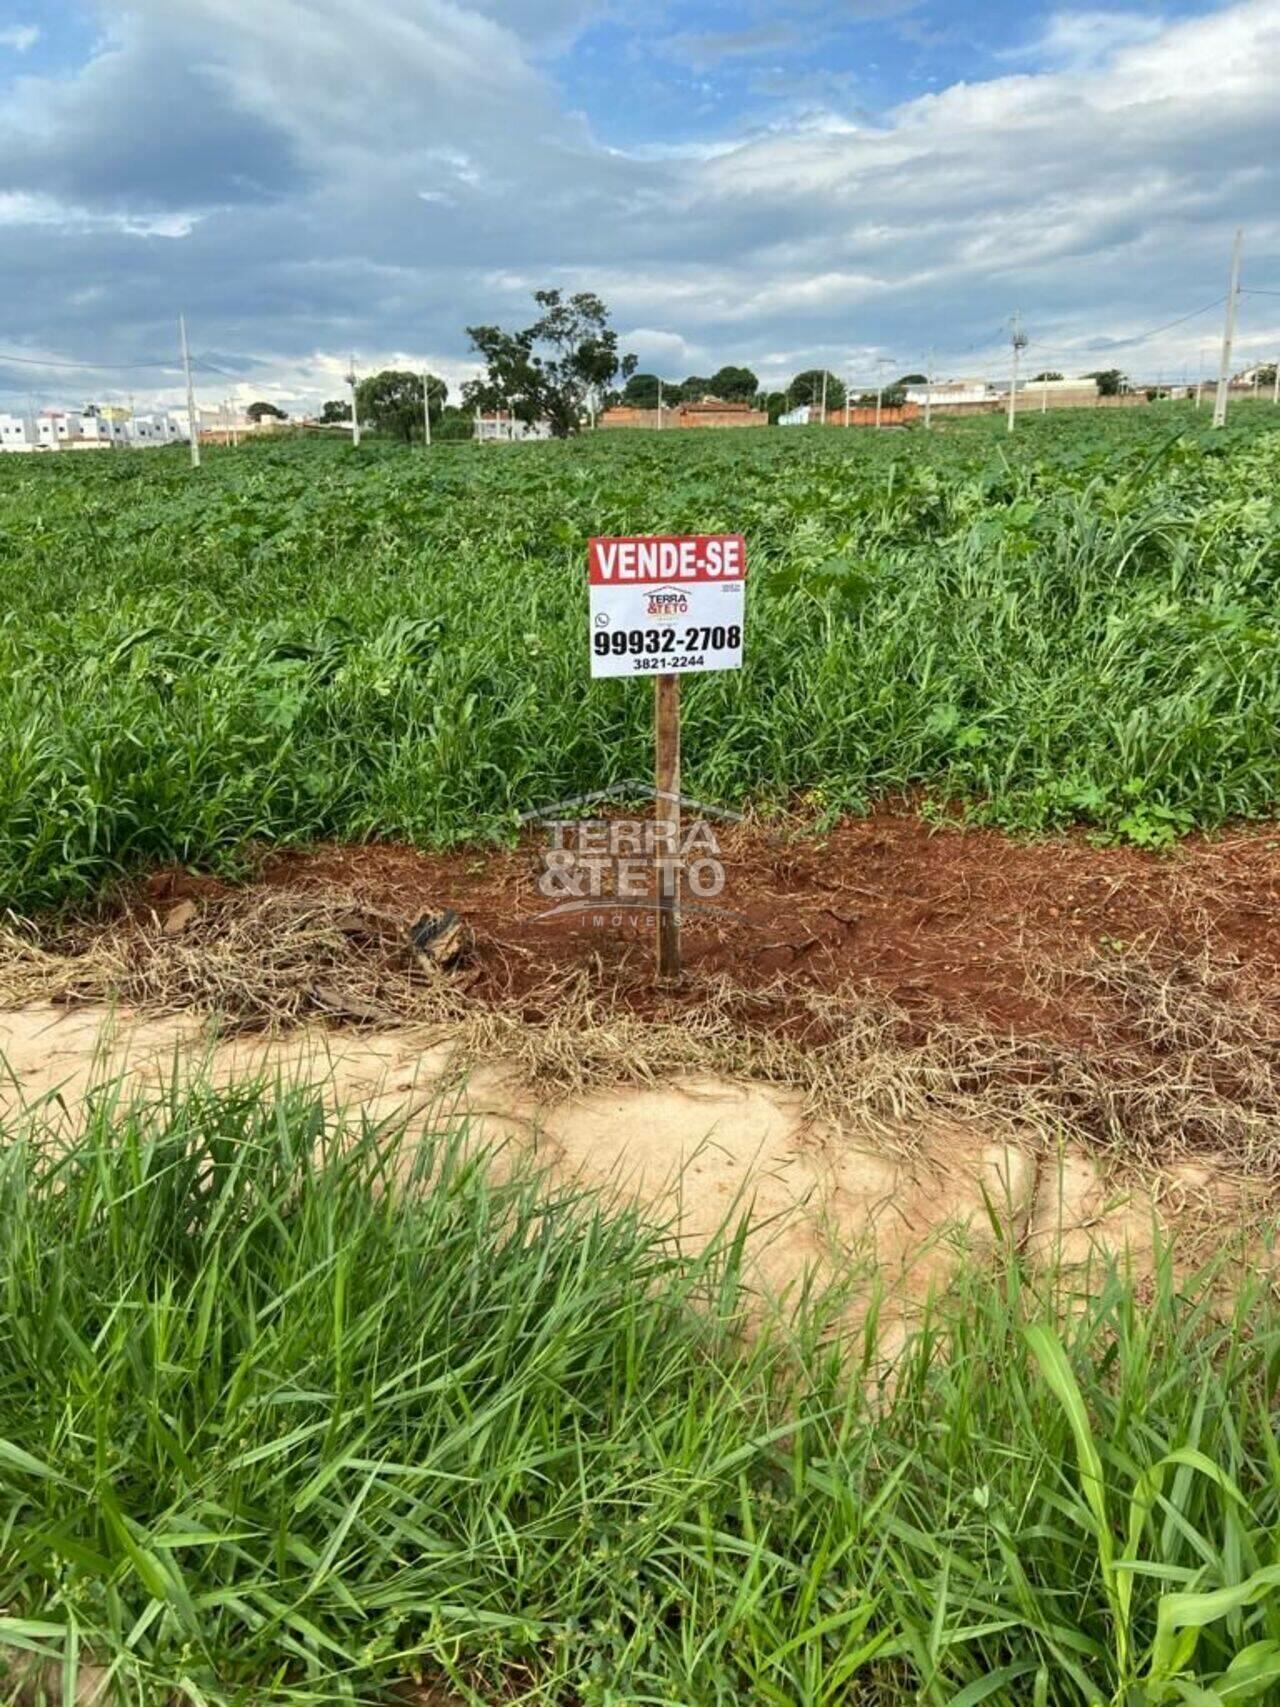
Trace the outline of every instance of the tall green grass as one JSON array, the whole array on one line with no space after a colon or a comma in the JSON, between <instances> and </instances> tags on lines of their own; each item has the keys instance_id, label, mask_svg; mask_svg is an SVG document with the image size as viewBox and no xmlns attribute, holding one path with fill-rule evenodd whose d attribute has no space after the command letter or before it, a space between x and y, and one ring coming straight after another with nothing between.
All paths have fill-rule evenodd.
<instances>
[{"instance_id":1,"label":"tall green grass","mask_svg":"<svg viewBox=\"0 0 1280 1707\"><path fill-rule=\"evenodd\" d=\"M563 446L436 446L432 453L297 442L213 455L195 477L177 454L0 460L0 902L27 909L85 898L114 874L168 859L231 866L253 840L401 837L428 844L511 835L521 810L649 771L650 707L641 683L588 681L584 544L591 533L736 529L747 534L752 579L746 669L690 682L684 705L689 787L727 803L809 794L819 808L856 808L887 792L920 789L1006 825L1038 829L1081 819L1141 842L1276 807L1280 766L1280 649L1275 612L1280 570L1280 435L1261 406L1215 436L1182 406L1026 420L1012 441L983 419L933 433L612 434Z\"/></svg>"},{"instance_id":2,"label":"tall green grass","mask_svg":"<svg viewBox=\"0 0 1280 1707\"><path fill-rule=\"evenodd\" d=\"M1274 1701L1280 1660L1280 1459L1273 1426L1280 1319L1271 1289L1244 1276L1221 1312L1207 1280L1180 1289L1167 1261L1142 1293L1116 1272L1069 1300L1064 1279L1031 1280L1012 1258L995 1275L967 1270L878 1381L869 1342L836 1349L835 1298L802 1300L794 1324L745 1335L741 1246L731 1230L703 1257L682 1256L638 1215L520 1174L500 1178L455 1135L376 1130L337 1121L305 1090L174 1088L148 1105L105 1094L56 1142L37 1116L10 1120L0 1148L0 1634L14 1669L38 1655L71 1690L82 1664L106 1665L122 1701L240 1703L376 1700L419 1673L466 1699L599 1704L1064 1704Z\"/></svg>"}]
</instances>

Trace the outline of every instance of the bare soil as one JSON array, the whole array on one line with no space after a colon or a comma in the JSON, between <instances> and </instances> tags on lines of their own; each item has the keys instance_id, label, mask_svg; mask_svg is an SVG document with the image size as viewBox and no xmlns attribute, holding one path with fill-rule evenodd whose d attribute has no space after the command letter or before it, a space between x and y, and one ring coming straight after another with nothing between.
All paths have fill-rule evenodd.
<instances>
[{"instance_id":1,"label":"bare soil","mask_svg":"<svg viewBox=\"0 0 1280 1707\"><path fill-rule=\"evenodd\" d=\"M1161 852L1094 845L1084 836L1021 843L995 831L935 828L914 815L882 811L864 820L844 820L823 836L781 835L747 824L718 833L728 881L715 906L738 917L685 914L685 977L676 988L658 988L652 976L652 913L620 913L605 902L586 919L547 918L549 903L534 887L541 845L534 837L516 850L431 853L402 845L318 846L269 854L254 881L264 890L352 894L371 909L406 919L451 905L475 928L477 946L471 998L502 1003L538 993L553 972L586 967L629 1012L662 1016L696 1004L708 982L727 976L747 992L776 987L781 976L792 990L886 997L916 1020L922 1037L940 1019L993 1032L1105 1049L1138 1036L1125 1001L1084 969L1109 958L1202 969L1212 989L1280 1006L1280 829L1273 825L1237 829L1219 838L1193 837ZM230 893L228 884L179 870L156 873L128 903L149 910ZM742 1023L785 1024L777 1006L746 1007Z\"/></svg>"}]
</instances>

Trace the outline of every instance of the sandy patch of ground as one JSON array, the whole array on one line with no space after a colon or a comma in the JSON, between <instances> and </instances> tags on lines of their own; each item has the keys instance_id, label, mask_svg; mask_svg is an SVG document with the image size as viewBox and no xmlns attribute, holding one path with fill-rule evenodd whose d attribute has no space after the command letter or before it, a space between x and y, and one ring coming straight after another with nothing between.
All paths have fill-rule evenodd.
<instances>
[{"instance_id":1,"label":"sandy patch of ground","mask_svg":"<svg viewBox=\"0 0 1280 1707\"><path fill-rule=\"evenodd\" d=\"M11 1117L25 1106L72 1110L93 1086L114 1082L136 1091L200 1067L216 1083L252 1074L286 1082L322 1082L334 1103L379 1119L467 1119L478 1138L516 1153L532 1151L554 1176L630 1195L669 1216L682 1237L697 1244L742 1210L751 1209L755 1268L768 1293L786 1294L811 1270L832 1274L864 1262L880 1277L900 1325L930 1292L944 1285L962 1252L1009 1240L1038 1260L1086 1264L1094 1255L1128 1252L1140 1268L1149 1260L1157 1225L1176 1232L1202 1219L1206 1203L1241 1226L1247 1209L1240 1183L1202 1160L1174 1162L1138 1181L1116 1181L1083 1147L1038 1144L996 1121L912 1120L888 1140L857 1136L812 1113L797 1090L707 1073L678 1073L665 1083L596 1085L568 1092L530 1079L517 1057L461 1066L450 1036L410 1029L369 1031L299 1028L279 1036L243 1032L212 1041L195 1014L162 1016L49 1004L0 1014L0 1052L7 1066L0 1102Z\"/></svg>"}]
</instances>

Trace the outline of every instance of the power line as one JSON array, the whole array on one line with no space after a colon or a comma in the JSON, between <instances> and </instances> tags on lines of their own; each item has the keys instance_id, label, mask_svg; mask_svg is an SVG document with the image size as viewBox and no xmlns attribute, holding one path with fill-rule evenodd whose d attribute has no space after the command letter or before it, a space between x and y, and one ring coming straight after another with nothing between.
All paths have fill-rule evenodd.
<instances>
[{"instance_id":1,"label":"power line","mask_svg":"<svg viewBox=\"0 0 1280 1707\"><path fill-rule=\"evenodd\" d=\"M104 371L133 371L148 368L162 368L176 371L173 361L147 361L127 363L77 362L54 359L34 358L0 351L0 364L15 364L43 368L72 369L91 372Z\"/></svg>"},{"instance_id":2,"label":"power line","mask_svg":"<svg viewBox=\"0 0 1280 1707\"><path fill-rule=\"evenodd\" d=\"M1085 351L1108 351L1112 349L1127 347L1143 342L1185 323L1222 305L1227 300L1224 295L1210 303L1170 321L1137 335L1127 338L1110 338L1098 343L1079 345L1073 350L1047 347L1033 340L1032 345L1039 353L1067 356Z\"/></svg>"},{"instance_id":3,"label":"power line","mask_svg":"<svg viewBox=\"0 0 1280 1707\"><path fill-rule=\"evenodd\" d=\"M206 358L195 355L192 359L193 364L200 369L210 371L232 380L237 383L242 382L244 376L232 373L211 362Z\"/></svg>"}]
</instances>

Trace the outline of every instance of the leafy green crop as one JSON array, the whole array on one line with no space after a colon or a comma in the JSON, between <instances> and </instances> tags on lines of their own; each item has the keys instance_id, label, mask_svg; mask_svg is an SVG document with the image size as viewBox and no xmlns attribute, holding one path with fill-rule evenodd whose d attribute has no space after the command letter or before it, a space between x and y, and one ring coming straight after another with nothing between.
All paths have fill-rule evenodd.
<instances>
[{"instance_id":1,"label":"leafy green crop","mask_svg":"<svg viewBox=\"0 0 1280 1707\"><path fill-rule=\"evenodd\" d=\"M688 786L710 799L770 803L810 790L834 810L907 789L1007 826L1038 831L1078 820L1144 844L1277 805L1280 773L1280 434L1262 405L1213 436L1185 406L1130 411L1027 419L1011 443L986 419L932 433L804 432L608 435L570 444L418 450L275 442L213 455L194 477L177 452L0 460L0 899L26 909L87 897L109 876L165 859L228 867L256 840L398 837L429 844L510 836L522 809L648 770L651 708L640 684L587 680L584 545L590 533L743 530L751 571L746 669L686 684L685 751Z\"/></svg>"},{"instance_id":2,"label":"leafy green crop","mask_svg":"<svg viewBox=\"0 0 1280 1707\"><path fill-rule=\"evenodd\" d=\"M465 1137L341 1123L307 1087L211 1089L197 1082L136 1103L104 1089L68 1131L35 1116L0 1119L0 1646L40 1658L71 1701L83 1662L111 1667L117 1701L142 1704L382 1701L419 1669L478 1691L459 1699L607 1707L644 1702L713 1706L1130 1707L1275 1701L1280 1674L1280 1461L1273 1430L1280 1315L1266 1266L1193 1278L1161 1259L1142 1293L1115 1272L1028 1277L1015 1256L961 1270L947 1299L917 1320L886 1382L876 1364L877 1313L844 1359L830 1340L848 1295L810 1296L795 1321L739 1332L750 1305L735 1226L696 1257L628 1209L505 1167L492 1174Z\"/></svg>"}]
</instances>

